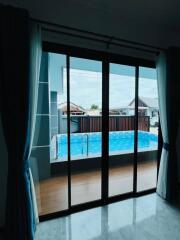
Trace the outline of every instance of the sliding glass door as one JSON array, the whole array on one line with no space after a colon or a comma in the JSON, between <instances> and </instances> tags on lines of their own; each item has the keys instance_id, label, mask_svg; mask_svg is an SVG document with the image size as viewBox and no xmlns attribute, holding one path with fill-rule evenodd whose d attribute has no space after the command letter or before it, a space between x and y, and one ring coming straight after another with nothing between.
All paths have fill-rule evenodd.
<instances>
[{"instance_id":1,"label":"sliding glass door","mask_svg":"<svg viewBox=\"0 0 180 240\"><path fill-rule=\"evenodd\" d=\"M132 196L156 188L157 172L158 130L159 123L156 69L129 62L125 64L120 57L119 60L105 56L92 57L90 53L78 55L76 51L72 53L64 49L64 54L48 52L43 53L44 58L41 70L38 109L42 114L38 113L39 122L35 132L38 143L34 147L35 155L39 169L39 178L37 196L40 216L57 212L72 212L76 209L81 209L99 205L124 197Z\"/></svg>"},{"instance_id":2,"label":"sliding glass door","mask_svg":"<svg viewBox=\"0 0 180 240\"><path fill-rule=\"evenodd\" d=\"M135 67L111 63L110 65L109 84L109 196L113 196L131 192L133 191L133 174L134 152L134 131L135 127L134 123L135 115L134 106L130 105L135 98Z\"/></svg>"},{"instance_id":3,"label":"sliding glass door","mask_svg":"<svg viewBox=\"0 0 180 240\"><path fill-rule=\"evenodd\" d=\"M157 85L156 70L151 68L143 67L139 67L139 74L138 105L138 144L137 167L137 190L138 192L151 189L156 188L157 176L157 170L158 148L158 136L159 116L158 93L157 89Z\"/></svg>"},{"instance_id":4,"label":"sliding glass door","mask_svg":"<svg viewBox=\"0 0 180 240\"><path fill-rule=\"evenodd\" d=\"M70 161L71 172L71 205L75 205L90 202L96 200L101 199L101 171L102 157L102 135L101 131L102 127L102 117L101 113L102 109L102 63L103 62L80 58L70 57L70 129L70 156L71 162Z\"/></svg>"}]
</instances>

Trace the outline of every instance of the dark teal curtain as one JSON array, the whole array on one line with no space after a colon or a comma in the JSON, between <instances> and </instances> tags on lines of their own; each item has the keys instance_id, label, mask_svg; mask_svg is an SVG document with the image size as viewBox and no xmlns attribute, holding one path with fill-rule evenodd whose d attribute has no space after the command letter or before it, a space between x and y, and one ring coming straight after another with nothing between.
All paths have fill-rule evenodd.
<instances>
[{"instance_id":1,"label":"dark teal curtain","mask_svg":"<svg viewBox=\"0 0 180 240\"><path fill-rule=\"evenodd\" d=\"M30 93L32 96L32 74L31 63L32 51L31 53L32 43L31 34L32 28L29 16L27 11L7 6L0 6L0 80L1 115L2 119L3 129L8 151L8 171L6 219L6 227L7 239L30 240L34 239L34 235L36 227L36 220L34 214L33 201L31 187L29 165L29 157L31 149L32 135L32 112L31 100Z\"/></svg>"},{"instance_id":2,"label":"dark teal curtain","mask_svg":"<svg viewBox=\"0 0 180 240\"><path fill-rule=\"evenodd\" d=\"M175 47L170 47L166 52L162 52L159 56L157 60L157 73L158 91L159 97L160 119L161 127L162 131L163 143L163 147L161 156L157 188L157 193L163 198L170 201L173 201L177 199L178 187L178 165L177 146L177 142L179 123L180 112L178 107L180 100L180 70L179 72L180 66L179 59L180 53L180 49Z\"/></svg>"}]
</instances>

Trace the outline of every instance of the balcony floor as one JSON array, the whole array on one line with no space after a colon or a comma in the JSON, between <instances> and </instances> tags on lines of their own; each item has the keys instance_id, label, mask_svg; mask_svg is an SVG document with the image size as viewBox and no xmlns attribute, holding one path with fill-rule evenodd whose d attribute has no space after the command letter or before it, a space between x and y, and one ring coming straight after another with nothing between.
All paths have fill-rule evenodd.
<instances>
[{"instance_id":1,"label":"balcony floor","mask_svg":"<svg viewBox=\"0 0 180 240\"><path fill-rule=\"evenodd\" d=\"M67 186L68 188L67 180L67 176L61 176L57 177L53 177L49 179L41 181L36 187L36 191L38 206L39 215L43 215L67 209L68 205L68 197ZM71 182L72 200L72 205L74 205L91 201L96 200L101 198L101 175L100 171L93 171L89 172L78 173L72 174ZM133 191L133 165L125 165L127 166L116 167L110 168L109 177L109 196L113 196ZM138 191L141 191L157 187L156 186L157 166L156 161L150 161L138 164L137 179L137 187Z\"/></svg>"}]
</instances>

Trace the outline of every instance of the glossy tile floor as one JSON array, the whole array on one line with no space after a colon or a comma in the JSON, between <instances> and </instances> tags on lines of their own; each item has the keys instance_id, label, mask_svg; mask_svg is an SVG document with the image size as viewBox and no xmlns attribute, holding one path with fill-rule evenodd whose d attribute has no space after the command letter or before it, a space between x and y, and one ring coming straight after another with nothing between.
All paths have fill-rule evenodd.
<instances>
[{"instance_id":1,"label":"glossy tile floor","mask_svg":"<svg viewBox=\"0 0 180 240\"><path fill-rule=\"evenodd\" d=\"M69 216L45 222L39 224L36 235L36 240L180 240L180 208L170 205L155 194L151 194L139 198L126 200L104 206L73 214Z\"/></svg>"}]
</instances>

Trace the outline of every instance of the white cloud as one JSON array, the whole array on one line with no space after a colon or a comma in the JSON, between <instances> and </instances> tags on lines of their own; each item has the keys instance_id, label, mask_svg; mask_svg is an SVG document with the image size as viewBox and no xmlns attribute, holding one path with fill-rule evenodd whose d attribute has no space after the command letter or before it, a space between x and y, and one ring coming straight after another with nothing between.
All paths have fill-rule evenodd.
<instances>
[{"instance_id":1,"label":"white cloud","mask_svg":"<svg viewBox=\"0 0 180 240\"><path fill-rule=\"evenodd\" d=\"M70 74L70 101L85 108L89 108L93 104L97 104L101 109L102 105L102 74L99 72L94 72L90 71L80 70L71 69ZM126 76L114 74L110 74L110 108L113 108L123 106L127 106L134 97L135 95L135 78L131 76ZM139 80L139 96L157 98L157 81L153 79L141 78ZM64 74L64 94L59 96L59 102L66 102L66 93L67 89L66 78L66 74Z\"/></svg>"}]
</instances>

